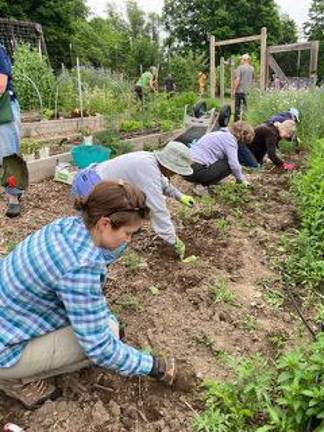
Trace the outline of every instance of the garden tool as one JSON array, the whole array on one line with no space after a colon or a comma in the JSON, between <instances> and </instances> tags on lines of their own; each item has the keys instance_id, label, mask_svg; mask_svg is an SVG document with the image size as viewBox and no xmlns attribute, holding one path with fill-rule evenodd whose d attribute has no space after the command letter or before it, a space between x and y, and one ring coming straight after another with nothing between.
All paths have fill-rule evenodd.
<instances>
[{"instance_id":1,"label":"garden tool","mask_svg":"<svg viewBox=\"0 0 324 432\"><path fill-rule=\"evenodd\" d=\"M29 184L29 178L27 166L26 162L17 154L14 154L3 158L3 167L2 186L11 189L15 188L22 191L27 189Z\"/></svg>"}]
</instances>

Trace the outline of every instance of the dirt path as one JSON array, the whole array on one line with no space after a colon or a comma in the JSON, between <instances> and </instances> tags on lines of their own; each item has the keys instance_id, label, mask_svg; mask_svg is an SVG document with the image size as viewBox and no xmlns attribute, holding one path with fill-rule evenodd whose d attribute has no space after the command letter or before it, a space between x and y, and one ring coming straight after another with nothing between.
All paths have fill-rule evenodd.
<instances>
[{"instance_id":1,"label":"dirt path","mask_svg":"<svg viewBox=\"0 0 324 432\"><path fill-rule=\"evenodd\" d=\"M179 234L188 244L188 253L199 257L195 262L186 264L177 262L172 255L156 238L148 226L143 229L124 258L111 268L106 294L112 308L126 324L127 341L135 346L161 354L171 354L179 358L189 358L201 377L222 379L228 374L223 360L228 355L261 353L270 359L275 358L284 343L296 337L296 318L281 294L280 278L272 269L275 261L284 253L279 237L296 226L296 215L289 189L289 175L272 171L251 175L253 188L245 203L238 202L224 203L229 197L220 197L218 191L215 198L201 200L195 210L183 211L178 203L169 203L178 226ZM12 401L0 396L0 422L13 421L33 432L58 431L99 431L130 432L134 431L188 432L194 415L202 408L202 393L184 394L174 393L148 380L122 378L101 370L93 368L56 380L63 389L63 396L55 403L50 402L34 412L28 412ZM0 249L11 248L32 231L60 216L71 214L71 204L68 197L68 188L50 180L31 187L24 204L23 218L15 220L0 220ZM178 179L177 184L183 191L190 191L190 184ZM0 201L0 213L5 205Z\"/></svg>"}]
</instances>

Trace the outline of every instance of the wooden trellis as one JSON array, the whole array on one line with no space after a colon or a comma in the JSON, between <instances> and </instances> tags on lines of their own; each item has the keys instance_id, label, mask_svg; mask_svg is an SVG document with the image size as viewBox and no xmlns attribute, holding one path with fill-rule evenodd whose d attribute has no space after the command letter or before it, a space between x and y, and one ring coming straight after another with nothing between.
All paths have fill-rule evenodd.
<instances>
[{"instance_id":1,"label":"wooden trellis","mask_svg":"<svg viewBox=\"0 0 324 432\"><path fill-rule=\"evenodd\" d=\"M259 35L248 36L220 41L216 41L214 36L210 36L210 89L211 97L215 98L216 90L216 48L230 45L243 43L255 41L260 41L261 44L260 49L260 57L261 61L260 70L260 89L265 91L266 85L266 79L267 49L267 28L263 26Z\"/></svg>"},{"instance_id":2,"label":"wooden trellis","mask_svg":"<svg viewBox=\"0 0 324 432\"><path fill-rule=\"evenodd\" d=\"M39 51L40 55L47 55L46 46L41 25L36 23L21 21L10 19L6 19L0 18L0 43L5 46L6 49L10 56L12 57L18 43L23 42L28 43Z\"/></svg>"},{"instance_id":3,"label":"wooden trellis","mask_svg":"<svg viewBox=\"0 0 324 432\"><path fill-rule=\"evenodd\" d=\"M278 64L273 55L273 54L287 52L298 51L299 55L299 62L300 60L300 52L303 50L310 50L309 74L309 78L312 84L316 85L317 79L318 60L319 46L319 41L311 41L307 42L303 42L291 44L281 45L275 46L271 46L267 48L267 78L268 80L270 68L278 77L281 81L285 82L289 82L288 78Z\"/></svg>"},{"instance_id":4,"label":"wooden trellis","mask_svg":"<svg viewBox=\"0 0 324 432\"><path fill-rule=\"evenodd\" d=\"M284 73L275 59L273 55L277 53L297 51L299 52L299 59L301 50L310 50L309 76L311 83L315 85L317 80L318 59L319 47L319 41L313 41L267 47L267 27L262 27L260 35L255 35L219 41L216 41L214 36L210 36L210 94L214 99L216 92L216 49L220 47L236 44L258 41L260 41L260 90L266 90L268 84L270 68L272 69L283 82L289 82L288 78ZM223 104L224 101L224 59L222 56L220 63L220 93Z\"/></svg>"}]
</instances>

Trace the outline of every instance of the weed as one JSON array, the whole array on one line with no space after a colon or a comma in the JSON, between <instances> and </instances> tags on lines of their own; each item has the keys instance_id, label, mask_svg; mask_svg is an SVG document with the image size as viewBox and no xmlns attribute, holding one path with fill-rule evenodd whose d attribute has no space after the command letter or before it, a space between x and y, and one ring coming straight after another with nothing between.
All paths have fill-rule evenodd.
<instances>
[{"instance_id":1,"label":"weed","mask_svg":"<svg viewBox=\"0 0 324 432\"><path fill-rule=\"evenodd\" d=\"M246 315L243 320L242 323L242 328L247 331L250 332L252 332L256 330L257 328L257 320L254 316L250 315Z\"/></svg>"},{"instance_id":2,"label":"weed","mask_svg":"<svg viewBox=\"0 0 324 432\"><path fill-rule=\"evenodd\" d=\"M220 237L223 239L225 239L228 233L230 227L230 223L229 222L226 218L222 217L221 217L214 222L214 225L218 232Z\"/></svg>"},{"instance_id":3,"label":"weed","mask_svg":"<svg viewBox=\"0 0 324 432\"><path fill-rule=\"evenodd\" d=\"M269 335L267 339L268 339L269 343L270 343L279 351L281 351L284 347L286 343L287 339L286 335L283 334L279 332L274 334Z\"/></svg>"},{"instance_id":4,"label":"weed","mask_svg":"<svg viewBox=\"0 0 324 432\"><path fill-rule=\"evenodd\" d=\"M195 215L195 210L186 206L182 205L177 208L177 215L184 225L190 225L196 223L198 220L198 218L196 214Z\"/></svg>"},{"instance_id":5,"label":"weed","mask_svg":"<svg viewBox=\"0 0 324 432\"><path fill-rule=\"evenodd\" d=\"M251 189L242 184L232 183L227 182L220 187L214 189L217 200L218 199L226 204L230 205L234 207L238 207L242 206L247 203L251 200Z\"/></svg>"},{"instance_id":6,"label":"weed","mask_svg":"<svg viewBox=\"0 0 324 432\"><path fill-rule=\"evenodd\" d=\"M148 289L153 296L156 296L160 294L160 290L158 286L153 286L155 285L151 286Z\"/></svg>"},{"instance_id":7,"label":"weed","mask_svg":"<svg viewBox=\"0 0 324 432\"><path fill-rule=\"evenodd\" d=\"M215 198L209 195L205 195L207 196L203 196L200 200L200 210L199 212L202 217L206 219L211 219L215 214L215 205L216 203Z\"/></svg>"},{"instance_id":8,"label":"weed","mask_svg":"<svg viewBox=\"0 0 324 432\"><path fill-rule=\"evenodd\" d=\"M125 265L128 272L134 273L138 271L140 271L139 270L141 263L141 258L139 254L137 252L133 251L128 253L125 255L124 260Z\"/></svg>"},{"instance_id":9,"label":"weed","mask_svg":"<svg viewBox=\"0 0 324 432\"><path fill-rule=\"evenodd\" d=\"M130 294L125 294L121 296L116 303L119 306L123 309L127 309L138 310L139 306L139 303L136 297Z\"/></svg>"},{"instance_id":10,"label":"weed","mask_svg":"<svg viewBox=\"0 0 324 432\"><path fill-rule=\"evenodd\" d=\"M217 281L215 281L211 286L210 284L209 289L212 301L216 304L221 302L228 303L233 303L235 299L235 294L231 291L229 290L227 281L223 278L222 278Z\"/></svg>"},{"instance_id":11,"label":"weed","mask_svg":"<svg viewBox=\"0 0 324 432\"><path fill-rule=\"evenodd\" d=\"M285 295L281 292L277 290L274 290L268 289L265 294L266 300L269 305L275 309L279 309L283 306L285 299Z\"/></svg>"}]
</instances>

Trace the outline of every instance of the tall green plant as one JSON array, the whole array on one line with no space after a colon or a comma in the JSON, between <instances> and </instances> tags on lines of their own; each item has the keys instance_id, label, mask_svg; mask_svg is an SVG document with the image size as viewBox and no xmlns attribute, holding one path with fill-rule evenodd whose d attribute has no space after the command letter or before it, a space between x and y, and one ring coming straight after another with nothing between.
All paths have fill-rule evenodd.
<instances>
[{"instance_id":1,"label":"tall green plant","mask_svg":"<svg viewBox=\"0 0 324 432\"><path fill-rule=\"evenodd\" d=\"M295 177L293 184L293 189L296 195L298 208L301 221L301 227L299 235L292 243L292 253L287 260L286 267L289 276L295 281L307 286L316 288L324 279L324 260L323 256L324 248L324 139L316 141L312 149L312 153L306 171Z\"/></svg>"},{"instance_id":2,"label":"tall green plant","mask_svg":"<svg viewBox=\"0 0 324 432\"><path fill-rule=\"evenodd\" d=\"M302 142L303 146L308 147L317 139L324 136L324 117L320 115L324 108L324 92L317 88L313 89L296 91L295 90L285 91L273 91L265 93L255 90L250 93L248 103L248 119L251 124L256 125L262 124L272 115L282 111L286 111L291 107L299 108L301 121L298 127L298 135Z\"/></svg>"},{"instance_id":3,"label":"tall green plant","mask_svg":"<svg viewBox=\"0 0 324 432\"><path fill-rule=\"evenodd\" d=\"M14 78L14 82L21 108L26 110L31 109L40 109L40 103L37 89L39 93L42 101L43 108L52 108L54 103L55 77L51 68L48 63L47 58L39 55L38 51L32 48L27 44L21 43L16 50L14 54L14 65L13 70Z\"/></svg>"}]
</instances>

